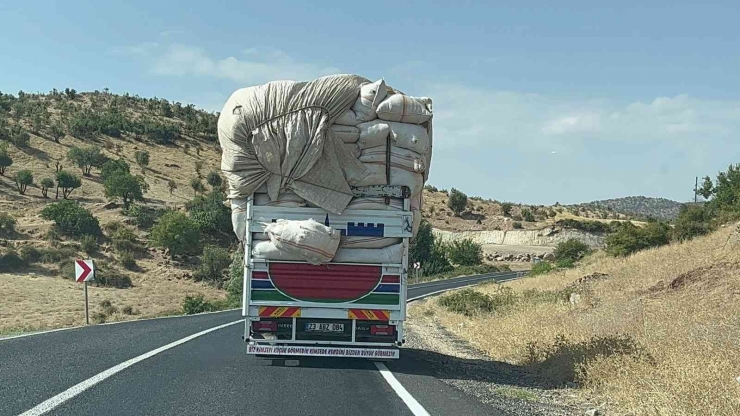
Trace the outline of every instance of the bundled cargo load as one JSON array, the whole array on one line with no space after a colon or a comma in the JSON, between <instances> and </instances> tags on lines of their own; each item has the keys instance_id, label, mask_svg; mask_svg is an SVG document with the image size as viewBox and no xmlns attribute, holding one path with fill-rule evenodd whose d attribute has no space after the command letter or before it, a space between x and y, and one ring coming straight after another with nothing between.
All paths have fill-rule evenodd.
<instances>
[{"instance_id":1,"label":"bundled cargo load","mask_svg":"<svg viewBox=\"0 0 740 416\"><path fill-rule=\"evenodd\" d=\"M421 193L429 172L432 152L432 102L429 98L407 96L388 86L383 79L374 82L357 75L332 75L308 82L278 81L238 90L231 95L220 114L218 125L219 141L223 150L222 169L228 182L235 233L240 239L244 239L248 197L257 206L295 208L299 207L320 208L335 214L367 210L371 211L404 210L403 199L376 197L355 197L352 190L358 187L389 185L409 187L414 236L421 220ZM335 235L327 241L284 234L289 229L318 230L317 226L327 227L315 222L300 225L281 222L269 225L272 232L254 233L254 257L277 261L306 261L317 263L341 260L351 262L396 258L401 239L369 236L360 237ZM330 226L321 236L333 235Z\"/></svg>"}]
</instances>

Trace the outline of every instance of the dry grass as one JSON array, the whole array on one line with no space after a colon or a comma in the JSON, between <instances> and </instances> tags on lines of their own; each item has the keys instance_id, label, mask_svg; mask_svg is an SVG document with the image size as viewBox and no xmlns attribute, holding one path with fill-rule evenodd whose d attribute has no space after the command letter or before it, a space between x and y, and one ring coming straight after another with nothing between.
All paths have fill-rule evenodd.
<instances>
[{"instance_id":1,"label":"dry grass","mask_svg":"<svg viewBox=\"0 0 740 416\"><path fill-rule=\"evenodd\" d=\"M740 413L740 340L740 229L728 227L712 235L686 243L645 251L624 259L612 259L601 254L591 257L581 268L506 284L520 297L510 309L491 314L480 314L471 318L449 312L432 299L410 309L412 314L432 315L445 326L497 360L529 367L554 385L569 381L578 385L583 398L607 404L611 414L648 415L732 415ZM609 278L575 286L569 286L580 277L594 272L608 273ZM580 292L581 302L573 307L566 299L569 292ZM489 284L477 290L494 296L500 288ZM544 293L558 295L524 298L523 294Z\"/></svg>"}]
</instances>

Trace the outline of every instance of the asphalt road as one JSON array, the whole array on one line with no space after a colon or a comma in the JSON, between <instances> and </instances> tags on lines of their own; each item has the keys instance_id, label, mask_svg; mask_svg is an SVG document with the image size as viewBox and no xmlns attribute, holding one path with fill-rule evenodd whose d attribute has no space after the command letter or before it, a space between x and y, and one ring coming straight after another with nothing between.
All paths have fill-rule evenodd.
<instances>
[{"instance_id":1,"label":"asphalt road","mask_svg":"<svg viewBox=\"0 0 740 416\"><path fill-rule=\"evenodd\" d=\"M363 360L314 358L290 361L284 366L246 355L240 311L227 311L212 314L145 320L85 327L0 340L0 415L19 415L33 408L36 415L47 409L50 415L402 415L414 415L409 406L379 371L373 362ZM437 379L429 372L419 352L408 348L401 351L401 359L387 364L394 377L430 415L494 415L501 414ZM410 299L491 279L505 280L517 277L516 271L411 285L408 291ZM179 340L179 344L141 359L143 355ZM186 341L182 339L219 326L223 327ZM105 378L107 370L125 368ZM40 403L47 408L38 410Z\"/></svg>"}]
</instances>

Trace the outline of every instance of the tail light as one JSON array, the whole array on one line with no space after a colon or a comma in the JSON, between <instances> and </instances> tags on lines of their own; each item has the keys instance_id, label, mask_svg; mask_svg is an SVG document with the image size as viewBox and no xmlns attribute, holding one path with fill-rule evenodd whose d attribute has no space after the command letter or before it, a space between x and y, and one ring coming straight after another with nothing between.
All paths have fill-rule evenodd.
<instances>
[{"instance_id":1,"label":"tail light","mask_svg":"<svg viewBox=\"0 0 740 416\"><path fill-rule=\"evenodd\" d=\"M253 330L256 332L277 332L278 325L277 321L254 321L253 324Z\"/></svg>"},{"instance_id":2,"label":"tail light","mask_svg":"<svg viewBox=\"0 0 740 416\"><path fill-rule=\"evenodd\" d=\"M388 325L370 325L370 334L373 335L386 336L393 335L395 331L395 330L394 326Z\"/></svg>"}]
</instances>

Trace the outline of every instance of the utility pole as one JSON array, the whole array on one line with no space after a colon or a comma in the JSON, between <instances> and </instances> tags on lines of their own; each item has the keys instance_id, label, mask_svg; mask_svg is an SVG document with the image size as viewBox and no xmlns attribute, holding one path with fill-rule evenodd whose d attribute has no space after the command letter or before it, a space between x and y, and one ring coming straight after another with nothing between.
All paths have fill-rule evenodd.
<instances>
[{"instance_id":1,"label":"utility pole","mask_svg":"<svg viewBox=\"0 0 740 416\"><path fill-rule=\"evenodd\" d=\"M694 197L694 203L697 203L698 201L698 175L695 179Z\"/></svg>"}]
</instances>

